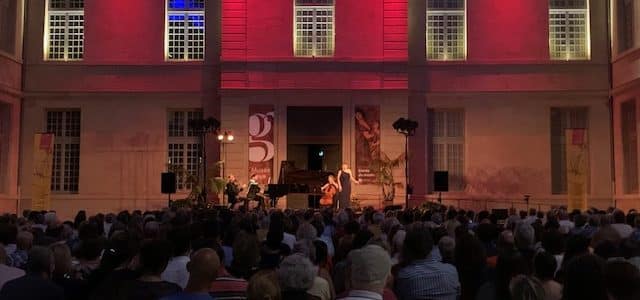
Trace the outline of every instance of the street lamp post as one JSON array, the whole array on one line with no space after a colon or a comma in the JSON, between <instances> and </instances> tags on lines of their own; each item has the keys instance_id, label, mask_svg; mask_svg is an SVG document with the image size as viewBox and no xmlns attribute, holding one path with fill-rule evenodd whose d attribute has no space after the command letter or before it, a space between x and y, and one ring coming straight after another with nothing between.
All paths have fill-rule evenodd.
<instances>
[{"instance_id":1,"label":"street lamp post","mask_svg":"<svg viewBox=\"0 0 640 300\"><path fill-rule=\"evenodd\" d=\"M224 131L223 133L219 133L217 137L217 138L221 145L222 149L222 162L220 170L220 176L225 179L226 159L226 144L233 142L235 138L232 133L231 131Z\"/></svg>"},{"instance_id":2,"label":"street lamp post","mask_svg":"<svg viewBox=\"0 0 640 300\"><path fill-rule=\"evenodd\" d=\"M200 136L201 142L202 155L203 169L202 184L203 188L200 197L202 199L206 202L207 196L207 163L206 138L209 133L215 133L219 131L220 127L220 123L216 118L211 117L204 119L194 119L189 121L188 124L189 128L197 135Z\"/></svg>"},{"instance_id":3,"label":"street lamp post","mask_svg":"<svg viewBox=\"0 0 640 300\"><path fill-rule=\"evenodd\" d=\"M410 182L409 161L409 150L408 143L409 137L415 135L415 131L418 126L418 122L403 118L400 118L394 122L392 126L399 133L405 135L405 180L406 184L405 203L405 209L409 209L408 208L410 197L413 192L413 187Z\"/></svg>"}]
</instances>

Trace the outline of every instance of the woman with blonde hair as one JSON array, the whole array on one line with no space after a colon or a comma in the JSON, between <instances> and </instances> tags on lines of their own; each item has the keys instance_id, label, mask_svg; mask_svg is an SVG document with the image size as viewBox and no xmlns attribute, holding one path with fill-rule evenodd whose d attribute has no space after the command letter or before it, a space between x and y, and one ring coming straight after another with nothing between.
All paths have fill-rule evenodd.
<instances>
[{"instance_id":1,"label":"woman with blonde hair","mask_svg":"<svg viewBox=\"0 0 640 300\"><path fill-rule=\"evenodd\" d=\"M260 271L252 276L248 284L247 291L247 300L281 300L281 292L280 287L278 281L277 274L273 271Z\"/></svg>"}]
</instances>

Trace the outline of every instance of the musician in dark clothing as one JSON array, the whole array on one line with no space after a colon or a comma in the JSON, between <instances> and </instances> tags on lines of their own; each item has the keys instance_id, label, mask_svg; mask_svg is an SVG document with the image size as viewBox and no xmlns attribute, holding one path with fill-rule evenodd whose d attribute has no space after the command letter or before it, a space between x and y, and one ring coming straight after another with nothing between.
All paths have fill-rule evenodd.
<instances>
[{"instance_id":1,"label":"musician in dark clothing","mask_svg":"<svg viewBox=\"0 0 640 300\"><path fill-rule=\"evenodd\" d=\"M237 180L234 175L230 175L229 174L227 183L225 189L225 194L227 195L228 201L230 208L233 208L237 200L238 195L242 189L237 182Z\"/></svg>"}]
</instances>

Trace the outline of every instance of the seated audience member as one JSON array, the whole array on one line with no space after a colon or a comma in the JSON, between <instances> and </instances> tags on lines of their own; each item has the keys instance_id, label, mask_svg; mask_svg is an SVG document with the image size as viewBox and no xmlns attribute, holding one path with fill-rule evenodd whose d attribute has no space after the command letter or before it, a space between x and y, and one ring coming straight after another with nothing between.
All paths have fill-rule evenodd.
<instances>
[{"instance_id":1,"label":"seated audience member","mask_svg":"<svg viewBox=\"0 0 640 300\"><path fill-rule=\"evenodd\" d=\"M601 258L587 253L586 255L578 256L570 260L567 264L563 292L563 300L582 300L586 299L593 300L609 300L604 277L604 262Z\"/></svg>"},{"instance_id":2,"label":"seated audience member","mask_svg":"<svg viewBox=\"0 0 640 300\"><path fill-rule=\"evenodd\" d=\"M64 299L64 290L52 282L50 276L53 270L54 263L53 260L53 255L49 249L45 247L36 246L29 251L26 266L26 275L7 282L0 291L0 300L62 300Z\"/></svg>"},{"instance_id":3,"label":"seated audience member","mask_svg":"<svg viewBox=\"0 0 640 300\"><path fill-rule=\"evenodd\" d=\"M348 300L367 299L375 299L382 300L387 279L390 274L391 262L388 252L376 245L369 245L353 251L348 255L351 262L351 275L350 282L351 289L346 297L340 299Z\"/></svg>"},{"instance_id":4,"label":"seated audience member","mask_svg":"<svg viewBox=\"0 0 640 300\"><path fill-rule=\"evenodd\" d=\"M89 289L91 292L91 300L115 299L124 284L139 277L140 273L131 267L133 258L138 254L139 241L134 234L124 231L119 231L113 233L103 253L99 267L94 271L88 279Z\"/></svg>"},{"instance_id":5,"label":"seated audience member","mask_svg":"<svg viewBox=\"0 0 640 300\"><path fill-rule=\"evenodd\" d=\"M430 232L427 227L419 223L416 223L407 230L407 234L404 242L402 255L403 259L401 263L404 267L398 271L398 275L395 281L395 292L399 299L439 299L446 300L450 299L455 300L460 296L460 284L458 278L458 274L454 266L435 260L430 254L433 249L433 240Z\"/></svg>"},{"instance_id":6,"label":"seated audience member","mask_svg":"<svg viewBox=\"0 0 640 300\"><path fill-rule=\"evenodd\" d=\"M168 238L171 242L173 246L173 256L170 260L166 268L163 272L161 276L164 281L175 283L182 288L186 287L189 276L187 269L187 265L190 261L189 254L191 246L190 243L190 232L188 228L182 227L177 227L170 231L168 235Z\"/></svg>"},{"instance_id":7,"label":"seated audience member","mask_svg":"<svg viewBox=\"0 0 640 300\"><path fill-rule=\"evenodd\" d=\"M161 275L163 271L166 267L171 256L171 246L169 242L164 240L148 240L142 243L139 256L141 276L125 285L121 299L129 299L133 300L142 299L157 299L178 293L182 290L177 284L168 282L162 280Z\"/></svg>"},{"instance_id":8,"label":"seated audience member","mask_svg":"<svg viewBox=\"0 0 640 300\"><path fill-rule=\"evenodd\" d=\"M607 263L604 270L604 277L606 282L608 294L610 300L633 300L640 299L640 272L636 267L625 261L619 261L615 260Z\"/></svg>"},{"instance_id":9,"label":"seated audience member","mask_svg":"<svg viewBox=\"0 0 640 300\"><path fill-rule=\"evenodd\" d=\"M534 273L536 278L541 281L543 287L545 291L546 300L561 300L562 296L562 285L555 281L554 278L557 268L557 260L551 253L547 252L541 252L536 255L534 262Z\"/></svg>"},{"instance_id":10,"label":"seated audience member","mask_svg":"<svg viewBox=\"0 0 640 300\"><path fill-rule=\"evenodd\" d=\"M247 300L281 300L281 292L276 272L269 270L271 271L261 271L252 276L248 284L247 291Z\"/></svg>"},{"instance_id":11,"label":"seated audience member","mask_svg":"<svg viewBox=\"0 0 640 300\"><path fill-rule=\"evenodd\" d=\"M461 300L473 300L480 286L486 282L487 278L486 256L483 244L474 236L468 233L464 233L457 236L457 240L454 248L455 254L455 260L461 286Z\"/></svg>"},{"instance_id":12,"label":"seated audience member","mask_svg":"<svg viewBox=\"0 0 640 300\"><path fill-rule=\"evenodd\" d=\"M209 290L211 282L216 279L218 270L221 264L217 254L213 249L208 248L204 248L195 252L186 266L189 273L188 282L183 292L163 298L163 300L213 300L214 298L209 294Z\"/></svg>"},{"instance_id":13,"label":"seated audience member","mask_svg":"<svg viewBox=\"0 0 640 300\"><path fill-rule=\"evenodd\" d=\"M241 230L236 236L234 241L232 250L233 258L230 269L221 268L217 278L210 284L210 294L216 299L246 299L246 292L248 283L246 278L249 278L257 265L260 255L259 245L257 237ZM223 255L227 254L221 248Z\"/></svg>"},{"instance_id":14,"label":"seated audience member","mask_svg":"<svg viewBox=\"0 0 640 300\"><path fill-rule=\"evenodd\" d=\"M509 285L512 279L518 275L530 275L530 266L528 261L522 254L514 250L503 252L498 256L494 280L486 283L480 287L475 299L480 300L511 300Z\"/></svg>"},{"instance_id":15,"label":"seated audience member","mask_svg":"<svg viewBox=\"0 0 640 300\"><path fill-rule=\"evenodd\" d=\"M313 299L313 297L306 292L313 286L316 275L316 269L310 260L301 254L296 253L287 257L281 262L280 267L277 271L279 281L282 293L282 300L296 300Z\"/></svg>"},{"instance_id":16,"label":"seated audience member","mask_svg":"<svg viewBox=\"0 0 640 300\"><path fill-rule=\"evenodd\" d=\"M620 210L615 210L612 215L613 217L613 222L610 226L617 231L621 238L625 239L626 238L630 237L633 232L633 227L632 227L628 224L626 224L626 220L624 212Z\"/></svg>"},{"instance_id":17,"label":"seated audience member","mask_svg":"<svg viewBox=\"0 0 640 300\"><path fill-rule=\"evenodd\" d=\"M516 300L547 300L545 292L540 281L533 277L522 275L518 275L511 280L509 289L511 294L511 299Z\"/></svg>"},{"instance_id":18,"label":"seated audience member","mask_svg":"<svg viewBox=\"0 0 640 300\"><path fill-rule=\"evenodd\" d=\"M21 269L25 269L27 263L28 255L29 250L32 248L34 236L30 232L22 231L17 234L17 246L16 251L12 253L9 257L13 267L19 268Z\"/></svg>"},{"instance_id":19,"label":"seated audience member","mask_svg":"<svg viewBox=\"0 0 640 300\"><path fill-rule=\"evenodd\" d=\"M86 299L88 295L86 281L80 280L75 277L72 266L72 260L71 253L68 246L63 243L55 243L49 247L53 254L55 266L52 275L52 280L59 286L63 288L66 300L77 300Z\"/></svg>"},{"instance_id":20,"label":"seated audience member","mask_svg":"<svg viewBox=\"0 0 640 300\"><path fill-rule=\"evenodd\" d=\"M4 284L9 281L25 275L25 272L21 269L9 266L6 263L7 257L6 253L5 248L0 246L0 291Z\"/></svg>"},{"instance_id":21,"label":"seated audience member","mask_svg":"<svg viewBox=\"0 0 640 300\"><path fill-rule=\"evenodd\" d=\"M448 236L443 236L438 243L438 247L440 254L442 257L442 262L450 264L455 265L455 260L456 242L454 239Z\"/></svg>"}]
</instances>

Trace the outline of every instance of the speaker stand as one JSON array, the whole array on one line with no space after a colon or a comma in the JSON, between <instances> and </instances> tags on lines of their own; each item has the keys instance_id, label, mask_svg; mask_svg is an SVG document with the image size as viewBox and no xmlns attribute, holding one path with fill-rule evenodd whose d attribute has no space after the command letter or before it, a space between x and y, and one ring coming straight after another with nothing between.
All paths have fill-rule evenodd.
<instances>
[{"instance_id":1,"label":"speaker stand","mask_svg":"<svg viewBox=\"0 0 640 300\"><path fill-rule=\"evenodd\" d=\"M438 195L438 203L441 204L442 204L442 192L439 192Z\"/></svg>"}]
</instances>

